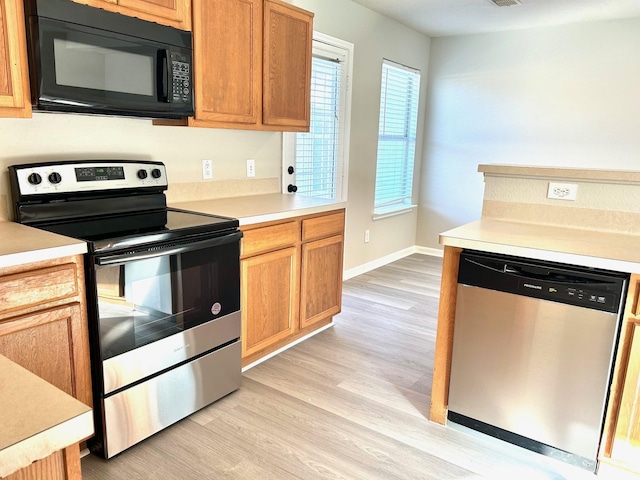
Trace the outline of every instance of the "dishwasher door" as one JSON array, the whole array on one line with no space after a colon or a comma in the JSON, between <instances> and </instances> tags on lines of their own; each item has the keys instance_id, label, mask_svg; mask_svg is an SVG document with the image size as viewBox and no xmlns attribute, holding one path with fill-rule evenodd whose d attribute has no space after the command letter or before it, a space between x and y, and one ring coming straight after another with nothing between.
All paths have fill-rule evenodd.
<instances>
[{"instance_id":1,"label":"dishwasher door","mask_svg":"<svg viewBox=\"0 0 640 480\"><path fill-rule=\"evenodd\" d=\"M483 271L476 283L486 282L498 289L458 283L448 409L450 420L542 453L555 456L589 469L595 469L619 324L618 313L527 296L521 293L523 285L537 296L560 295L580 296L578 303L589 305L589 293L600 288L564 271L547 276L536 267L534 278L526 278L526 270L511 261L500 270ZM611 290L606 294L611 303L621 303L621 292L614 298ZM615 280L622 286L625 280ZM554 278L552 282L543 279Z\"/></svg>"}]
</instances>

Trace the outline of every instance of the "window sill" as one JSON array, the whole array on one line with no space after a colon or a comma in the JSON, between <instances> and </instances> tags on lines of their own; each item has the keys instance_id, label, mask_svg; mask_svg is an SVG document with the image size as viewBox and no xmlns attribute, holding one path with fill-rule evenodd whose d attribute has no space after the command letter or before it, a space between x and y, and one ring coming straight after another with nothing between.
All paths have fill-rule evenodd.
<instances>
[{"instance_id":1,"label":"window sill","mask_svg":"<svg viewBox=\"0 0 640 480\"><path fill-rule=\"evenodd\" d=\"M412 212L418 205L408 205L401 207L395 207L387 209L381 209L374 212L372 217L373 221L374 221L390 217L404 214Z\"/></svg>"}]
</instances>

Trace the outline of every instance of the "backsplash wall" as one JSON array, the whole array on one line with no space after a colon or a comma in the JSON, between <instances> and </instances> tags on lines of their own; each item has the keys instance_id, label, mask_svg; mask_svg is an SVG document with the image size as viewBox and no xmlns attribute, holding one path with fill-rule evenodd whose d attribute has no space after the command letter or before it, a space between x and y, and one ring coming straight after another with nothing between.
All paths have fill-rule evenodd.
<instances>
[{"instance_id":1,"label":"backsplash wall","mask_svg":"<svg viewBox=\"0 0 640 480\"><path fill-rule=\"evenodd\" d=\"M10 219L10 194L7 167L12 164L71 159L132 159L160 161L166 164L169 186L168 198L174 201L189 200L190 190L196 190L201 198L248 194L237 189L247 188L250 193L276 193L280 189L282 134L277 132L263 132L185 127L156 126L148 119L34 112L32 119L0 119L0 220ZM202 180L201 162L204 158L213 160L213 180ZM256 178L250 181L237 181L246 178L246 162L250 158L256 159ZM176 185L174 193L170 187Z\"/></svg>"}]
</instances>

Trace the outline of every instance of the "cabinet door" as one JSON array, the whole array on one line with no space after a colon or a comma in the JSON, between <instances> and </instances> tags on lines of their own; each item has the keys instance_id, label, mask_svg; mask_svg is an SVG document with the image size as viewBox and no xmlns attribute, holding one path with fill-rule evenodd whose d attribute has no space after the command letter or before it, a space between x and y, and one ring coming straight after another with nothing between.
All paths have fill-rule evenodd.
<instances>
[{"instance_id":1,"label":"cabinet door","mask_svg":"<svg viewBox=\"0 0 640 480\"><path fill-rule=\"evenodd\" d=\"M72 0L77 3L81 3L110 11L140 18L144 20L170 26L184 30L191 30L191 4L190 0Z\"/></svg>"},{"instance_id":2,"label":"cabinet door","mask_svg":"<svg viewBox=\"0 0 640 480\"><path fill-rule=\"evenodd\" d=\"M0 353L20 365L62 390L88 405L92 405L91 397L90 374L88 347L82 309L78 302L66 306L54 308L0 322Z\"/></svg>"},{"instance_id":3,"label":"cabinet door","mask_svg":"<svg viewBox=\"0 0 640 480\"><path fill-rule=\"evenodd\" d=\"M304 328L316 322L327 318L339 313L341 309L342 289L343 235L337 235L331 237L307 243L302 245L301 283L300 306L300 327Z\"/></svg>"},{"instance_id":4,"label":"cabinet door","mask_svg":"<svg viewBox=\"0 0 640 480\"><path fill-rule=\"evenodd\" d=\"M262 0L194 0L194 78L196 121L206 121L205 125L216 126L232 126L240 124L255 125L259 122L261 109L262 41Z\"/></svg>"},{"instance_id":5,"label":"cabinet door","mask_svg":"<svg viewBox=\"0 0 640 480\"><path fill-rule=\"evenodd\" d=\"M264 16L264 56L263 89L263 110L262 123L266 125L288 127L286 130L303 130L308 131L310 123L310 89L312 42L313 26L312 27L313 14L284 3L266 0Z\"/></svg>"},{"instance_id":6,"label":"cabinet door","mask_svg":"<svg viewBox=\"0 0 640 480\"><path fill-rule=\"evenodd\" d=\"M297 306L296 306L298 282L297 277L297 261L296 248L292 247L265 254L259 255L245 259L241 261L241 307L243 319L242 324L242 340L243 358L267 347L292 334L296 331Z\"/></svg>"},{"instance_id":7,"label":"cabinet door","mask_svg":"<svg viewBox=\"0 0 640 480\"><path fill-rule=\"evenodd\" d=\"M628 327L632 329L631 345L618 416L611 452L612 459L632 467L635 471L640 472L640 323L633 323Z\"/></svg>"},{"instance_id":8,"label":"cabinet door","mask_svg":"<svg viewBox=\"0 0 640 480\"><path fill-rule=\"evenodd\" d=\"M27 66L25 25L22 0L0 1L0 117L31 117L31 106L30 102Z\"/></svg>"},{"instance_id":9,"label":"cabinet door","mask_svg":"<svg viewBox=\"0 0 640 480\"><path fill-rule=\"evenodd\" d=\"M180 29L187 30L191 30L191 4L190 0L118 0L118 4L123 8L130 9L134 16L137 11L139 17L147 20L176 27Z\"/></svg>"}]
</instances>

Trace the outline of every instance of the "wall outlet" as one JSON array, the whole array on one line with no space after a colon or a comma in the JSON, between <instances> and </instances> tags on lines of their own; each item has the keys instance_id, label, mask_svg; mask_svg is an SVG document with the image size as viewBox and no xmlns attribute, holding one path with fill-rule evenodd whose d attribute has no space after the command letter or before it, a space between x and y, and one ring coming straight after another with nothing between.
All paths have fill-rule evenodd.
<instances>
[{"instance_id":1,"label":"wall outlet","mask_svg":"<svg viewBox=\"0 0 640 480\"><path fill-rule=\"evenodd\" d=\"M576 200L578 185L576 184L549 182L547 198L553 199L572 200L570 201Z\"/></svg>"},{"instance_id":2,"label":"wall outlet","mask_svg":"<svg viewBox=\"0 0 640 480\"><path fill-rule=\"evenodd\" d=\"M202 163L202 178L206 180L207 179L211 179L213 178L212 165L212 160L203 160Z\"/></svg>"},{"instance_id":3,"label":"wall outlet","mask_svg":"<svg viewBox=\"0 0 640 480\"><path fill-rule=\"evenodd\" d=\"M246 164L246 176L249 177L255 177L255 159L247 159Z\"/></svg>"},{"instance_id":4,"label":"wall outlet","mask_svg":"<svg viewBox=\"0 0 640 480\"><path fill-rule=\"evenodd\" d=\"M367 243L370 241L370 230L366 229L364 233L364 242Z\"/></svg>"}]
</instances>

